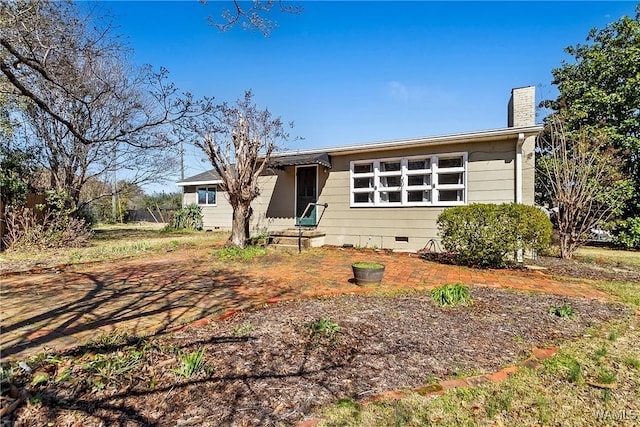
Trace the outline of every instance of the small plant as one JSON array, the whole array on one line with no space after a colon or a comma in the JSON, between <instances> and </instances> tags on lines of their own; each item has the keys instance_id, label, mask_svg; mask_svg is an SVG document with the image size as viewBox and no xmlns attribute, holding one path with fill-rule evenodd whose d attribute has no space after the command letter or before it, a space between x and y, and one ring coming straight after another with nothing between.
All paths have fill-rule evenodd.
<instances>
[{"instance_id":1,"label":"small plant","mask_svg":"<svg viewBox=\"0 0 640 427\"><path fill-rule=\"evenodd\" d=\"M582 367L579 361L571 355L558 355L541 362L553 372L568 380L570 383L578 383L582 378Z\"/></svg>"},{"instance_id":2,"label":"small plant","mask_svg":"<svg viewBox=\"0 0 640 427\"><path fill-rule=\"evenodd\" d=\"M608 336L608 340L611 341L615 341L617 340L619 336L617 331L615 330L611 330Z\"/></svg>"},{"instance_id":3,"label":"small plant","mask_svg":"<svg viewBox=\"0 0 640 427\"><path fill-rule=\"evenodd\" d=\"M374 262L357 262L353 264L352 265L357 268L370 269L377 269L382 268L385 266L383 264Z\"/></svg>"},{"instance_id":4,"label":"small plant","mask_svg":"<svg viewBox=\"0 0 640 427\"><path fill-rule=\"evenodd\" d=\"M615 373L603 368L599 373L598 380L601 384L611 384L615 382L616 380L616 375Z\"/></svg>"},{"instance_id":5,"label":"small plant","mask_svg":"<svg viewBox=\"0 0 640 427\"><path fill-rule=\"evenodd\" d=\"M181 364L181 368L172 371L175 373L186 378L190 377L199 371L203 367L204 355L205 351L204 346L198 350L191 353L184 353L182 352L178 353L178 357Z\"/></svg>"},{"instance_id":6,"label":"small plant","mask_svg":"<svg viewBox=\"0 0 640 427\"><path fill-rule=\"evenodd\" d=\"M97 354L88 364L84 366L85 370L95 374L105 380L107 384L113 382L117 382L120 377L124 376L138 367L141 363L143 355L140 351L132 351L127 353L114 355L104 354Z\"/></svg>"},{"instance_id":7,"label":"small plant","mask_svg":"<svg viewBox=\"0 0 640 427\"><path fill-rule=\"evenodd\" d=\"M640 369L640 360L637 356L629 355L630 356L626 356L623 360L623 363L629 367L637 369Z\"/></svg>"},{"instance_id":8,"label":"small plant","mask_svg":"<svg viewBox=\"0 0 640 427\"><path fill-rule=\"evenodd\" d=\"M253 326L251 322L246 322L239 326L233 329L233 335L237 337L240 337L248 335L249 333L253 331Z\"/></svg>"},{"instance_id":9,"label":"small plant","mask_svg":"<svg viewBox=\"0 0 640 427\"><path fill-rule=\"evenodd\" d=\"M15 374L13 369L11 365L6 364L2 364L0 367L0 395L4 395L9 389L11 383Z\"/></svg>"},{"instance_id":10,"label":"small plant","mask_svg":"<svg viewBox=\"0 0 640 427\"><path fill-rule=\"evenodd\" d=\"M337 323L331 321L327 318L323 317L324 318L307 323L307 327L311 332L314 337L325 337L330 339L334 339L339 332L341 328Z\"/></svg>"},{"instance_id":11,"label":"small plant","mask_svg":"<svg viewBox=\"0 0 640 427\"><path fill-rule=\"evenodd\" d=\"M556 316L562 318L572 318L576 316L577 314L573 308L566 304L561 305L563 306L554 306L549 309L549 314L553 316Z\"/></svg>"},{"instance_id":12,"label":"small plant","mask_svg":"<svg viewBox=\"0 0 640 427\"><path fill-rule=\"evenodd\" d=\"M607 352L607 350L605 347L601 347L594 352L594 360L597 361L598 361L605 356L606 356Z\"/></svg>"},{"instance_id":13,"label":"small plant","mask_svg":"<svg viewBox=\"0 0 640 427\"><path fill-rule=\"evenodd\" d=\"M201 207L194 203L186 206L179 210L174 213L173 221L172 226L177 229L182 229L201 230L203 226L203 217Z\"/></svg>"},{"instance_id":14,"label":"small plant","mask_svg":"<svg viewBox=\"0 0 640 427\"><path fill-rule=\"evenodd\" d=\"M434 303L440 306L459 306L457 305L469 306L473 304L473 300L470 295L468 287L461 283L456 283L454 284L450 284L434 288L431 292L431 296Z\"/></svg>"}]
</instances>

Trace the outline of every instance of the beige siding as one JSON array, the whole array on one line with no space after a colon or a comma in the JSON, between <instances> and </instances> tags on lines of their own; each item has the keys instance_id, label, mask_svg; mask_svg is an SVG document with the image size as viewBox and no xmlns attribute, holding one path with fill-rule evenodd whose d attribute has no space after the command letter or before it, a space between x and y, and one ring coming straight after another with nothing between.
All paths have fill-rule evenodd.
<instances>
[{"instance_id":1,"label":"beige siding","mask_svg":"<svg viewBox=\"0 0 640 427\"><path fill-rule=\"evenodd\" d=\"M350 208L350 193L349 170L351 161L435 154L468 152L467 197L469 203L506 203L515 201L515 139L514 140L437 146L336 156L332 156L332 169L325 171L319 166L319 203L329 203L318 228L327 233L325 241L327 245L341 245L346 244L402 250L418 250L428 244L431 239L438 239L436 220L445 207L394 207L390 208L370 207ZM295 167L289 167L283 172L262 178L262 194L254 205L254 229L262 228L271 230L294 227L294 215ZM523 148L523 202L533 204L534 157L533 152L534 136L526 139Z\"/></svg>"},{"instance_id":2,"label":"beige siding","mask_svg":"<svg viewBox=\"0 0 640 427\"><path fill-rule=\"evenodd\" d=\"M319 203L329 203L318 228L326 233L325 244L341 246L345 244L402 250L418 250L428 244L431 239L439 240L436 219L445 207L362 207L350 208L350 161L463 152L468 152L467 199L469 203L507 203L515 201L515 188L516 184L515 157L516 137L507 140L436 146L332 156L332 169L318 168L318 179ZM254 211L251 229L253 235L272 230L291 228L295 226L295 167L288 167L283 171L276 171L260 178L261 195L252 204ZM526 139L523 146L523 202L528 205L534 202L535 136ZM218 192L218 206L212 207L203 207L206 227L230 228L232 211L223 193ZM195 187L185 187L185 203L195 202Z\"/></svg>"},{"instance_id":3,"label":"beige siding","mask_svg":"<svg viewBox=\"0 0 640 427\"><path fill-rule=\"evenodd\" d=\"M206 230L216 230L220 229L225 230L230 230L232 223L232 210L225 193L218 190L216 197L216 205L201 205L203 217L203 228ZM183 206L197 202L196 187L194 186L188 186L184 188L183 199Z\"/></svg>"}]
</instances>

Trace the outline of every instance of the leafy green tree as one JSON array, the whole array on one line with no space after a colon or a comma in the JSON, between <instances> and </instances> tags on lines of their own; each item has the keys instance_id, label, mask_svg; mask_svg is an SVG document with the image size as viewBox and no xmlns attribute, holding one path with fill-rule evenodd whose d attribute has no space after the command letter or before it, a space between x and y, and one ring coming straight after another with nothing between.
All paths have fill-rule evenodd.
<instances>
[{"instance_id":1,"label":"leafy green tree","mask_svg":"<svg viewBox=\"0 0 640 427\"><path fill-rule=\"evenodd\" d=\"M553 109L547 120L548 124L560 119L568 138L572 138L572 134L597 132L599 136L606 141L605 148L612 147L618 150L620 155L614 159L616 167L622 174L633 182L633 196L626 205L622 217L640 217L640 3L636 8L635 17L625 16L601 29L594 28L589 33L585 43L567 47L566 52L574 58L572 62L563 62L560 67L552 71L554 77L553 84L557 85L559 92L557 99L544 101L541 106Z\"/></svg>"},{"instance_id":2,"label":"leafy green tree","mask_svg":"<svg viewBox=\"0 0 640 427\"><path fill-rule=\"evenodd\" d=\"M141 207L152 209L180 209L182 206L182 201L183 197L182 192L178 192L170 193L160 192L162 193L155 193L151 195L145 195L142 201L144 205Z\"/></svg>"},{"instance_id":3,"label":"leafy green tree","mask_svg":"<svg viewBox=\"0 0 640 427\"><path fill-rule=\"evenodd\" d=\"M4 206L14 206L23 203L26 195L30 189L29 177L32 176L34 169L33 157L28 153L17 149L12 149L6 146L0 146L0 197Z\"/></svg>"}]
</instances>

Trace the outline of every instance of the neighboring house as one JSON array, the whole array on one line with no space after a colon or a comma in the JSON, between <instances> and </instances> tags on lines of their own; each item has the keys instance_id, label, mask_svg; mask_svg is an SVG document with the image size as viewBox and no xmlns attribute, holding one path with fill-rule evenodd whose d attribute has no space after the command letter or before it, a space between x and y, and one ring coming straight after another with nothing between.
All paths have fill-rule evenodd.
<instances>
[{"instance_id":1,"label":"neighboring house","mask_svg":"<svg viewBox=\"0 0 640 427\"><path fill-rule=\"evenodd\" d=\"M535 87L513 88L508 110L508 127L501 129L311 150L280 153L272 157L270 171L260 178L261 195L253 202L252 233L258 234L295 227L299 223L313 227L317 222L317 231L325 236L315 244L362 246L414 251L422 248L432 239L438 239L436 219L446 207L474 203L506 203L513 202L534 205L535 138L543 127L535 124ZM196 203L202 206L205 229L231 229L232 210L224 194L218 190L219 178L214 172L208 171L178 182L184 189L184 204ZM315 202L329 205L312 209L307 218L299 219L307 205Z\"/></svg>"}]
</instances>

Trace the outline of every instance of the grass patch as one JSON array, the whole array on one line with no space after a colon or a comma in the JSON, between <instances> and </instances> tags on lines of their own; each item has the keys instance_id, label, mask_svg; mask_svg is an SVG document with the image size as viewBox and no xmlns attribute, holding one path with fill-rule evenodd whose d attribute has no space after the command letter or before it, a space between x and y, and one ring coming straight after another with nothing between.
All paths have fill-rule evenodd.
<instances>
[{"instance_id":1,"label":"grass patch","mask_svg":"<svg viewBox=\"0 0 640 427\"><path fill-rule=\"evenodd\" d=\"M228 237L228 233L220 232L189 231L181 230L169 232L160 229L158 225L137 225L125 224L123 225L97 226L93 229L94 234L89 247L69 249L51 249L27 252L4 252L0 254L0 261L6 271L18 271L35 267L49 267L61 264L71 264L85 262L116 260L126 258L145 256L155 253L161 253L181 247L209 247L222 244Z\"/></svg>"},{"instance_id":2,"label":"grass patch","mask_svg":"<svg viewBox=\"0 0 640 427\"><path fill-rule=\"evenodd\" d=\"M593 286L597 289L605 292L617 298L622 302L631 308L636 310L640 310L640 283L632 282L628 281L628 282L599 281L594 283Z\"/></svg>"},{"instance_id":3,"label":"grass patch","mask_svg":"<svg viewBox=\"0 0 640 427\"><path fill-rule=\"evenodd\" d=\"M380 263L372 262L357 262L352 264L354 266L353 267L365 269L379 269L384 267L384 265Z\"/></svg>"},{"instance_id":4,"label":"grass patch","mask_svg":"<svg viewBox=\"0 0 640 427\"><path fill-rule=\"evenodd\" d=\"M634 251L615 249L600 247L582 246L577 251L576 258L584 262L592 261L592 262L608 264L620 266L624 265L634 267L640 267L640 252Z\"/></svg>"},{"instance_id":5,"label":"grass patch","mask_svg":"<svg viewBox=\"0 0 640 427\"><path fill-rule=\"evenodd\" d=\"M471 296L468 288L466 285L459 283L450 284L434 288L431 292L432 299L436 305L443 306L457 306L461 305L465 306L469 306L473 304L473 300Z\"/></svg>"},{"instance_id":6,"label":"grass patch","mask_svg":"<svg viewBox=\"0 0 640 427\"><path fill-rule=\"evenodd\" d=\"M213 253L217 258L224 261L235 260L241 260L246 261L250 260L254 258L263 256L267 253L266 249L260 246L249 246L242 248L235 246L229 246L219 249L215 250Z\"/></svg>"},{"instance_id":7,"label":"grass patch","mask_svg":"<svg viewBox=\"0 0 640 427\"><path fill-rule=\"evenodd\" d=\"M640 360L637 356L640 349L640 330L636 321L627 319L594 331L594 335L560 345L558 354L542 362L544 367L537 371L523 368L501 383L485 383L473 388L452 389L437 397L425 396L413 393L402 399L386 399L367 404L361 404L357 402L340 403L324 408L319 415L327 418L318 426L361 426L365 425L386 426L411 425L429 426L492 425L565 425L568 420L580 420L581 425L601 425L604 411L611 414L629 413L629 404L637 401L640 388ZM608 385L616 384L616 388L604 389L593 387L593 383ZM615 341L609 340L609 332L613 327L619 335Z\"/></svg>"}]
</instances>

